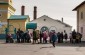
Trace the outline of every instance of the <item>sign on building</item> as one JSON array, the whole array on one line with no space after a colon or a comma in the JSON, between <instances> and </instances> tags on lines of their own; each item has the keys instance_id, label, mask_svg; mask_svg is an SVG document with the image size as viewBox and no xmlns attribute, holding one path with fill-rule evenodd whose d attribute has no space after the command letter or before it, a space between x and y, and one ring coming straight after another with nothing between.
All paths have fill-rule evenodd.
<instances>
[{"instance_id":1,"label":"sign on building","mask_svg":"<svg viewBox=\"0 0 85 55\"><path fill-rule=\"evenodd\" d=\"M4 25L8 24L6 23L8 22L0 22L0 28Z\"/></svg>"}]
</instances>

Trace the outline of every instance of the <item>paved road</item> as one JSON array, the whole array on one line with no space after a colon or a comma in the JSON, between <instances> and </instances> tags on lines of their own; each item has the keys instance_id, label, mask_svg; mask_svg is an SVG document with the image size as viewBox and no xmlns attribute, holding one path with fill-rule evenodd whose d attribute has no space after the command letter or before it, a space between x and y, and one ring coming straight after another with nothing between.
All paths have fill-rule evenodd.
<instances>
[{"instance_id":1,"label":"paved road","mask_svg":"<svg viewBox=\"0 0 85 55\"><path fill-rule=\"evenodd\" d=\"M62 44L56 44L56 45L55 49L54 46L53 48L51 44L33 44L29 43L31 44L27 43L21 43L17 44L19 43L7 44L3 42L0 42L0 55L85 55L85 44L84 43L78 44L62 43L64 44L60 43Z\"/></svg>"}]
</instances>

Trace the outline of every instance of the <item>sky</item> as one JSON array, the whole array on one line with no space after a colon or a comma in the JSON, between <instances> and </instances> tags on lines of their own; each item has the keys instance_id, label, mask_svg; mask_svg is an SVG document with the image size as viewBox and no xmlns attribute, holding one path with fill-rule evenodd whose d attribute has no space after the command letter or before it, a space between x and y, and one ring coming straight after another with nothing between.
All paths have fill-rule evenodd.
<instances>
[{"instance_id":1,"label":"sky","mask_svg":"<svg viewBox=\"0 0 85 55\"><path fill-rule=\"evenodd\" d=\"M61 20L62 16L64 18L64 22L72 26L73 28L71 29L76 29L76 24L77 26L76 22L77 16L76 15L76 11L71 11L82 2L85 1L85 0L13 0L13 6L16 10L15 15L21 15L21 6L24 5L25 7L25 15L29 15L31 21L32 19L33 21L33 10L34 6L37 6L37 17L42 17L40 16L46 15L52 18L58 20L56 19Z\"/></svg>"}]
</instances>

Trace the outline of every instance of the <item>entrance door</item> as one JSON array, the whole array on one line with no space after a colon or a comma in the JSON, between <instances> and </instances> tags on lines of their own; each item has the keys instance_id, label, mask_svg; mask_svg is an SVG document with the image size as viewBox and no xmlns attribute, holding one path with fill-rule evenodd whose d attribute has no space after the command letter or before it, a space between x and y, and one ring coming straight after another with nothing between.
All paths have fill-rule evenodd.
<instances>
[{"instance_id":1,"label":"entrance door","mask_svg":"<svg viewBox=\"0 0 85 55\"><path fill-rule=\"evenodd\" d=\"M42 32L46 31L50 32L49 31L48 27L44 26L43 26L40 31Z\"/></svg>"}]
</instances>

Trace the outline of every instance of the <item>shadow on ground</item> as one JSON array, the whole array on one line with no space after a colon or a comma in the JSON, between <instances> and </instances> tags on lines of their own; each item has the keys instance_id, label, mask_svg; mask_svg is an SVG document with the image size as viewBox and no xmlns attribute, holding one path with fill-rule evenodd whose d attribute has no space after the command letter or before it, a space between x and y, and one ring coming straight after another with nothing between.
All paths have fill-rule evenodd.
<instances>
[{"instance_id":1,"label":"shadow on ground","mask_svg":"<svg viewBox=\"0 0 85 55\"><path fill-rule=\"evenodd\" d=\"M49 48L53 48L53 46L48 46L50 47L42 47L39 49Z\"/></svg>"},{"instance_id":2,"label":"shadow on ground","mask_svg":"<svg viewBox=\"0 0 85 55\"><path fill-rule=\"evenodd\" d=\"M77 43L72 43L69 42L65 43L56 43L56 46L65 47L65 46L68 47L85 47L85 42Z\"/></svg>"}]
</instances>

